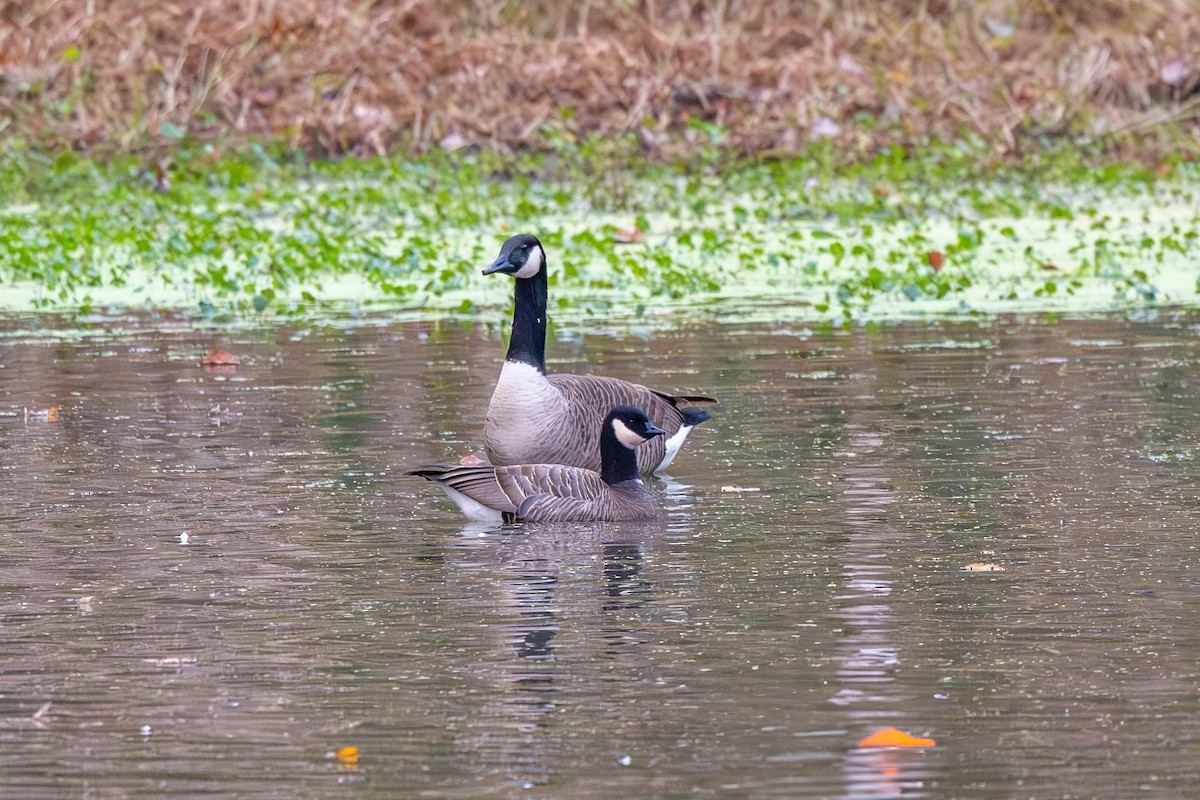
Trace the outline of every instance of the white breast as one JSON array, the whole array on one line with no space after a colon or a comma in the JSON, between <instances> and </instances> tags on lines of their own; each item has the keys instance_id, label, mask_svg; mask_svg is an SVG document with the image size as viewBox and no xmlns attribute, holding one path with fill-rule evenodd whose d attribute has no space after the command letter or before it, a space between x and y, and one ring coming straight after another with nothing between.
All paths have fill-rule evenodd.
<instances>
[{"instance_id":1,"label":"white breast","mask_svg":"<svg viewBox=\"0 0 1200 800\"><path fill-rule=\"evenodd\" d=\"M568 413L567 404L562 396L534 366L518 362L505 361L490 402L484 433L485 444L494 457L502 459L501 463L522 463L522 453L540 450L543 439L561 429L562 421Z\"/></svg>"}]
</instances>

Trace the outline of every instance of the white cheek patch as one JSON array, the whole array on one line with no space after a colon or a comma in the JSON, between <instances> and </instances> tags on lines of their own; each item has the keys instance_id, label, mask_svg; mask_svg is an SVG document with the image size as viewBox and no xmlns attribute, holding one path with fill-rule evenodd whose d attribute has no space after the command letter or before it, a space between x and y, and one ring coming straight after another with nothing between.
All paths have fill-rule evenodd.
<instances>
[{"instance_id":1,"label":"white cheek patch","mask_svg":"<svg viewBox=\"0 0 1200 800\"><path fill-rule=\"evenodd\" d=\"M534 247L529 254L525 263L520 269L513 273L516 278L523 279L531 278L539 273L543 265L544 258L542 249L539 247Z\"/></svg>"},{"instance_id":2,"label":"white cheek patch","mask_svg":"<svg viewBox=\"0 0 1200 800\"><path fill-rule=\"evenodd\" d=\"M632 430L620 419L613 419L612 424L614 432L618 440L626 447L630 449L634 449L641 445L646 439Z\"/></svg>"}]
</instances>

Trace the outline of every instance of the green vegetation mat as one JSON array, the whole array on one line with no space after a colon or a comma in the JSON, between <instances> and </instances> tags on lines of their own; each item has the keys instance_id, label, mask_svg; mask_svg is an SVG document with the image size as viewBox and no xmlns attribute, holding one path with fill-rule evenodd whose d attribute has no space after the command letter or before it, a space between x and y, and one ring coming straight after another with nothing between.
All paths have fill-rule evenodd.
<instances>
[{"instance_id":1,"label":"green vegetation mat","mask_svg":"<svg viewBox=\"0 0 1200 800\"><path fill-rule=\"evenodd\" d=\"M730 161L716 147L701 148L690 164L645 163L628 155L620 141L593 140L539 156L433 153L419 158L312 162L255 147L219 158L208 144L180 148L165 167L147 168L131 158L102 164L70 153L52 159L21 150L0 160L0 180L9 203L0 212L0 310L186 309L201 317L253 315L312 316L346 309L456 315L509 302L511 282L479 275L508 234L535 232L547 246L556 314L672 316L672 312L755 313L775 318L854 324L914 316L964 316L1012 311L1085 312L1196 304L1200 221L1200 165L1166 162L1155 171L1117 164L1094 169L1068 148L981 175L982 154L969 145L932 147L915 155L891 147L869 165L839 166L829 144L789 161Z\"/></svg>"}]
</instances>

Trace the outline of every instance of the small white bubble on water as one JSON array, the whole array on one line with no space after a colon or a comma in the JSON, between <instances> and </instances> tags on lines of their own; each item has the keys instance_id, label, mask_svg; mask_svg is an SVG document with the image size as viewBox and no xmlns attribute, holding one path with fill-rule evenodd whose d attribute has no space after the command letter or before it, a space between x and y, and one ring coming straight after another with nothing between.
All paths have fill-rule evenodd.
<instances>
[{"instance_id":1,"label":"small white bubble on water","mask_svg":"<svg viewBox=\"0 0 1200 800\"><path fill-rule=\"evenodd\" d=\"M618 761L620 765L625 766L630 766L632 763L632 758L627 754L621 756Z\"/></svg>"}]
</instances>

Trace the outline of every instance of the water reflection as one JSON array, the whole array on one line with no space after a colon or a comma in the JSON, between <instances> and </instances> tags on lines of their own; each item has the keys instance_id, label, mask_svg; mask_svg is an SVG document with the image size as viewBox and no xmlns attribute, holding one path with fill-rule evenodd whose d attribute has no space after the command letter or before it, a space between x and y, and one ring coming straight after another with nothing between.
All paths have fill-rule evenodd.
<instances>
[{"instance_id":1,"label":"water reflection","mask_svg":"<svg viewBox=\"0 0 1200 800\"><path fill-rule=\"evenodd\" d=\"M456 745L461 758L484 772L500 768L510 786L525 790L555 781L555 762L563 757L563 733L577 724L577 691L569 665L564 678L560 659L578 659L580 649L618 665L609 680L618 678L621 661L640 657L636 607L653 599L652 583L642 575L643 545L662 533L657 524L627 523L615 525L598 524L507 526L484 531L468 527L447 552L447 564L461 574L455 579L475 583L479 592L490 599L489 650L475 653L471 671L487 685L485 703L457 725L463 732ZM497 723L510 732L497 740ZM465 618L477 612L470 607L461 610ZM463 595L464 600L476 597L473 591Z\"/></svg>"},{"instance_id":2,"label":"water reflection","mask_svg":"<svg viewBox=\"0 0 1200 800\"><path fill-rule=\"evenodd\" d=\"M569 347L552 346L554 368L603 371L677 390L715 393L723 402L655 490L669 514L655 525L465 528L455 508L403 470L474 450L501 354L496 326L373 321L299 329L220 331L148 321L61 337L6 330L0 355L0 567L0 786L12 797L326 797L352 786L362 796L551 796L884 797L1031 794L1186 796L1196 781L1200 622L1195 597L1200 338L1191 317L906 326L882 330L827 333L731 322L635 336L574 331ZM862 736L889 725L937 739L936 747L906 751L856 748ZM243 358L233 372L204 371L198 357L216 344ZM361 748L355 770L325 756L348 744ZM1005 572L963 573L973 561L997 562ZM58 405L58 422L22 413Z\"/></svg>"}]
</instances>

